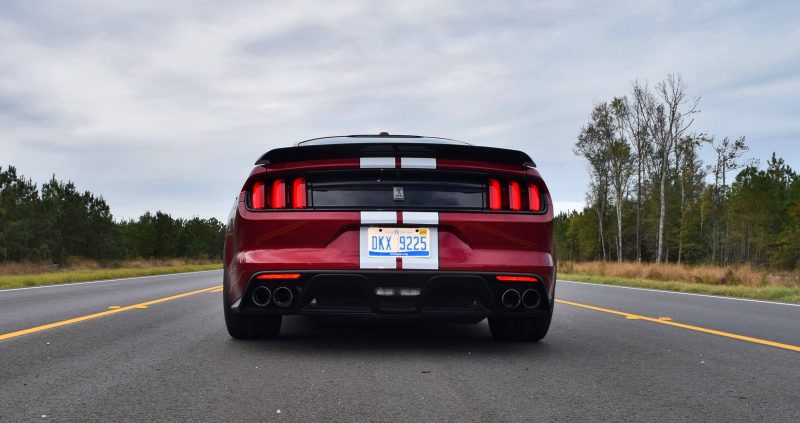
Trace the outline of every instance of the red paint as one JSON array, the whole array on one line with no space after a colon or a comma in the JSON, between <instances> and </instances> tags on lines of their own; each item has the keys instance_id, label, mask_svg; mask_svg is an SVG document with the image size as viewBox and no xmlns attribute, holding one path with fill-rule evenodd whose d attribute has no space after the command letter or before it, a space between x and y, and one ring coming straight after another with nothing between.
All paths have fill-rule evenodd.
<instances>
[{"instance_id":1,"label":"red paint","mask_svg":"<svg viewBox=\"0 0 800 423\"><path fill-rule=\"evenodd\" d=\"M242 189L227 223L224 260L230 288L226 291L231 304L240 297L255 273L280 271L297 272L326 270L355 271L360 270L359 247L361 222L360 210L334 211L314 211L309 197L303 201L300 192L306 193L305 171L359 169L358 157L350 159L320 160L255 167ZM520 183L516 188L509 184L510 197L508 207L516 207L515 191L528 202L520 201L520 209L543 211L551 201L546 185L536 169L518 166L455 160L437 160L437 169L484 172L488 183L487 206L496 212L439 212L439 271L487 272L499 276L536 275L548 294L553 292L554 261L553 256L553 208L539 214L502 210L504 185L513 180ZM286 180L291 181L291 206L305 209L287 209ZM257 207L259 195L263 195L264 208L272 207L278 210L251 210L247 204ZM403 224L402 212L397 211L397 224ZM396 259L396 269L402 269L402 259ZM264 190L256 189L259 179ZM282 275L286 273L264 273L264 275Z\"/></svg>"}]
</instances>

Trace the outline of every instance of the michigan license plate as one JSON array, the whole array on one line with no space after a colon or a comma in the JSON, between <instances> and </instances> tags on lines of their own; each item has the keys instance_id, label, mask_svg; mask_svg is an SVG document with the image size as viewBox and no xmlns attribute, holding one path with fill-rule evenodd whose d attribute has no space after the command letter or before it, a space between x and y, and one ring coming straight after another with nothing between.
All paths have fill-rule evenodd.
<instances>
[{"instance_id":1,"label":"michigan license plate","mask_svg":"<svg viewBox=\"0 0 800 423\"><path fill-rule=\"evenodd\" d=\"M430 232L430 228L403 228L381 227L370 227L367 234L368 248L368 255L372 257L389 256L429 257L431 245Z\"/></svg>"}]
</instances>

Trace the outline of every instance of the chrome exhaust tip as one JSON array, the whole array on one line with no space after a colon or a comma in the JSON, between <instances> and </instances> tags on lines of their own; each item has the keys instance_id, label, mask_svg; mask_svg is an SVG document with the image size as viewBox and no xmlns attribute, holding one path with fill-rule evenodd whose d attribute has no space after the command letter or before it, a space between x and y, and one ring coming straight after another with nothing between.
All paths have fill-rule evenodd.
<instances>
[{"instance_id":1,"label":"chrome exhaust tip","mask_svg":"<svg viewBox=\"0 0 800 423\"><path fill-rule=\"evenodd\" d=\"M282 308L289 307L293 300L293 292L288 288L283 286L275 289L273 297L273 301L275 305Z\"/></svg>"},{"instance_id":2,"label":"chrome exhaust tip","mask_svg":"<svg viewBox=\"0 0 800 423\"><path fill-rule=\"evenodd\" d=\"M507 309L515 309L520 305L521 301L521 297L519 292L515 289L508 289L502 294L501 298L501 302L503 306Z\"/></svg>"},{"instance_id":3,"label":"chrome exhaust tip","mask_svg":"<svg viewBox=\"0 0 800 423\"><path fill-rule=\"evenodd\" d=\"M537 308L540 304L541 300L540 294L534 289L526 289L522 295L522 305L527 309L533 309Z\"/></svg>"},{"instance_id":4,"label":"chrome exhaust tip","mask_svg":"<svg viewBox=\"0 0 800 423\"><path fill-rule=\"evenodd\" d=\"M254 304L260 307L264 307L268 305L272 297L270 289L264 286L257 286L253 291L251 297Z\"/></svg>"}]
</instances>

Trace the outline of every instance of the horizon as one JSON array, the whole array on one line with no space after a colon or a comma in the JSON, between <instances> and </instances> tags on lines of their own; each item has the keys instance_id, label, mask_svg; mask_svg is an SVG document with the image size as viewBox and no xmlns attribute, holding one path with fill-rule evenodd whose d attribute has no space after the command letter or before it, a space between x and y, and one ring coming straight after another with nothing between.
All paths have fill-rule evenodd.
<instances>
[{"instance_id":1,"label":"horizon","mask_svg":"<svg viewBox=\"0 0 800 423\"><path fill-rule=\"evenodd\" d=\"M553 193L556 211L583 207L587 178L584 161L571 150L595 103L627 94L632 80L656 83L671 73L681 73L691 96L701 96L700 110L691 129L720 138L746 136L750 150L745 157L759 160L763 167L773 151L794 169L800 168L800 127L796 97L800 94L800 29L795 24L800 5L788 2L761 7L757 4L632 3L614 6L552 3L509 6L477 3L461 10L440 3L422 2L376 6L368 2L327 9L303 2L280 6L238 3L187 8L181 4L140 3L110 6L85 2L52 5L15 2L0 5L0 31L5 37L0 61L0 166L12 166L39 185L54 176L105 198L117 220L135 219L147 211L161 210L175 217L225 218L244 179L261 153L309 138L352 133L405 133L458 139L473 144L523 150L533 157ZM708 164L709 152L705 148L702 157Z\"/></svg>"}]
</instances>

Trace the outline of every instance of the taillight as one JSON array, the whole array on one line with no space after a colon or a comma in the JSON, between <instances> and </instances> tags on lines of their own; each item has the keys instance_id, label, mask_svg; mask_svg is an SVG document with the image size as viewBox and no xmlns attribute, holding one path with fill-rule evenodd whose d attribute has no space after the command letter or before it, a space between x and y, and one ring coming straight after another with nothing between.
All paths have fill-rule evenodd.
<instances>
[{"instance_id":1,"label":"taillight","mask_svg":"<svg viewBox=\"0 0 800 423\"><path fill-rule=\"evenodd\" d=\"M501 187L499 181L496 179L489 179L489 190L488 194L489 198L488 204L490 210L500 210L502 202L501 193Z\"/></svg>"},{"instance_id":2,"label":"taillight","mask_svg":"<svg viewBox=\"0 0 800 423\"><path fill-rule=\"evenodd\" d=\"M301 275L298 273L274 273L272 274L262 274L256 277L256 279L263 280L286 279L298 279Z\"/></svg>"},{"instance_id":3,"label":"taillight","mask_svg":"<svg viewBox=\"0 0 800 423\"><path fill-rule=\"evenodd\" d=\"M515 181L511 181L508 186L509 192L509 209L516 211L521 210L522 206L522 200L520 191L520 187L519 183Z\"/></svg>"},{"instance_id":4,"label":"taillight","mask_svg":"<svg viewBox=\"0 0 800 423\"><path fill-rule=\"evenodd\" d=\"M282 179L276 179L273 183L272 187L271 196L271 207L275 209L281 209L286 207L286 202L285 181Z\"/></svg>"},{"instance_id":5,"label":"taillight","mask_svg":"<svg viewBox=\"0 0 800 423\"><path fill-rule=\"evenodd\" d=\"M539 186L533 182L527 183L509 179L498 179L492 178L488 180L487 189L487 208L492 211L520 211L541 212L544 207L543 200Z\"/></svg>"},{"instance_id":6,"label":"taillight","mask_svg":"<svg viewBox=\"0 0 800 423\"><path fill-rule=\"evenodd\" d=\"M537 185L531 182L528 187L528 202L530 211L537 212L542 210L541 198L539 189Z\"/></svg>"},{"instance_id":7,"label":"taillight","mask_svg":"<svg viewBox=\"0 0 800 423\"><path fill-rule=\"evenodd\" d=\"M537 282L537 278L528 276L505 275L497 275L496 278L498 281L505 282Z\"/></svg>"},{"instance_id":8,"label":"taillight","mask_svg":"<svg viewBox=\"0 0 800 423\"><path fill-rule=\"evenodd\" d=\"M307 196L305 178L300 177L293 180L293 184L292 195L292 208L303 208L307 207L306 194Z\"/></svg>"},{"instance_id":9,"label":"taillight","mask_svg":"<svg viewBox=\"0 0 800 423\"><path fill-rule=\"evenodd\" d=\"M251 201L253 209L261 209L265 208L265 187L264 183L259 181L254 183L252 191L252 196Z\"/></svg>"}]
</instances>

